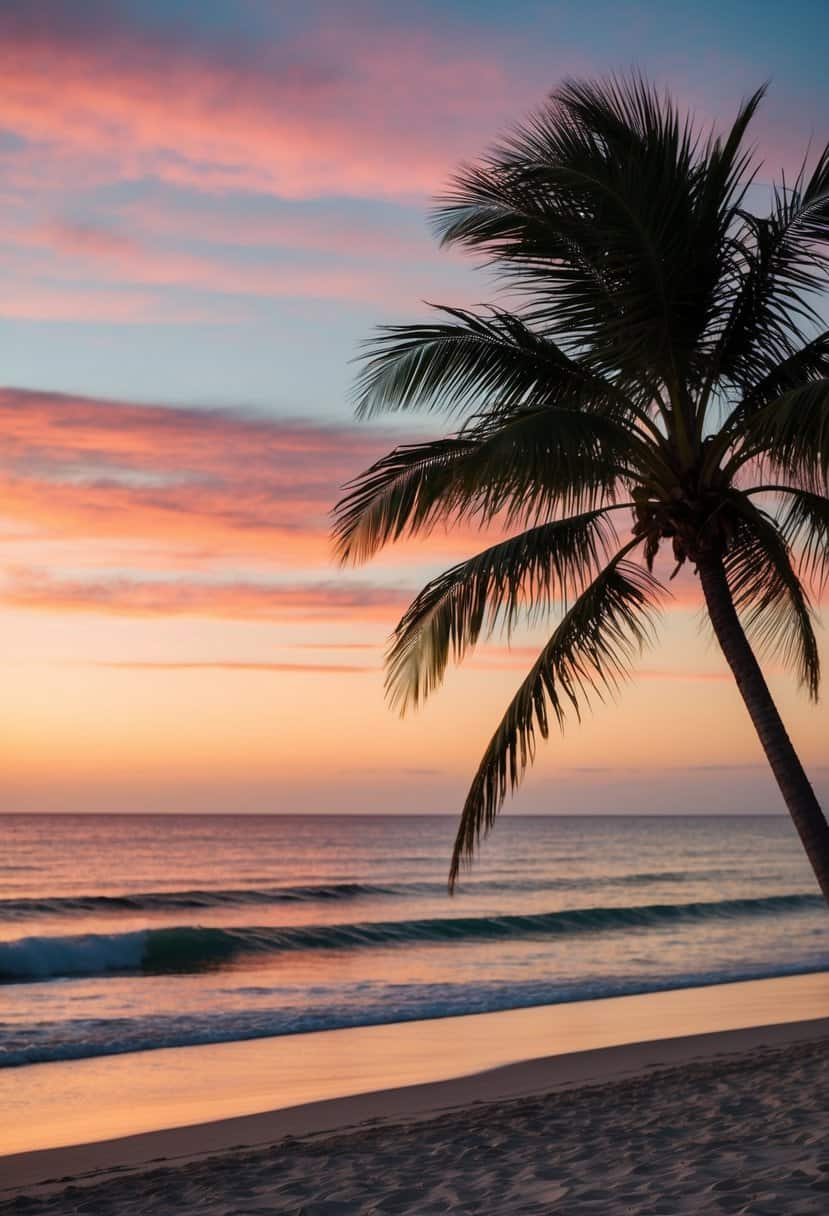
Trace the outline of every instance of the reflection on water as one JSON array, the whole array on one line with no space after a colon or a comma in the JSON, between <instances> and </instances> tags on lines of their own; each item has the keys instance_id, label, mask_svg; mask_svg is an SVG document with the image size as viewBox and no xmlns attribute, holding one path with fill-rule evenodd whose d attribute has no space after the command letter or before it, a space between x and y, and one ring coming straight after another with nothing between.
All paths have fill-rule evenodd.
<instances>
[{"instance_id":1,"label":"reflection on water","mask_svg":"<svg viewBox=\"0 0 829 1216\"><path fill-rule=\"evenodd\" d=\"M454 900L446 894L445 877L455 820L442 817L4 817L6 851L0 867L0 1063L16 1066L130 1051L448 1016L747 978L814 971L829 966L829 921L787 817L531 818L506 815Z\"/></svg>"}]
</instances>

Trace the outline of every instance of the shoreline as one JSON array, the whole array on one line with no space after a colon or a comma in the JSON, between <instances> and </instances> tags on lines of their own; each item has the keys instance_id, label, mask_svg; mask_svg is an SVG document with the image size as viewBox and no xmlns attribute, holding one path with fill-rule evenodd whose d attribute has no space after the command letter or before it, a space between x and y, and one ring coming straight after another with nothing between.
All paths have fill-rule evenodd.
<instances>
[{"instance_id":1,"label":"shoreline","mask_svg":"<svg viewBox=\"0 0 829 1216\"><path fill-rule=\"evenodd\" d=\"M803 1215L821 1210L829 1190L824 1093L829 1076L829 1018L679 1038L530 1061L475 1076L142 1136L76 1149L51 1150L28 1156L13 1185L0 1188L0 1215L25 1210L35 1216L81 1211L98 1216L140 1216L150 1210L185 1216L195 1210L214 1216L242 1209L321 1216L368 1216L381 1211L420 1216L425 1212L490 1213L494 1216L580 1211L672 1212L678 1216L703 1211Z\"/></svg>"},{"instance_id":2,"label":"shoreline","mask_svg":"<svg viewBox=\"0 0 829 1216\"><path fill-rule=\"evenodd\" d=\"M176 1120L172 1126L115 1136L9 1153L0 1157L0 1198L7 1199L20 1188L44 1186L50 1178L95 1183L109 1170L140 1170L162 1159L173 1169L216 1153L247 1150L304 1137L329 1136L377 1122L396 1125L541 1094L595 1087L632 1077L772 1048L794 1047L829 1038L829 972L795 980L763 981L540 1008L394 1026L385 1045L417 1042L419 1049L397 1073L410 1081L369 1086L352 1077L352 1090L310 1100L275 1104L219 1118ZM440 1061L424 1076L422 1052L441 1038L448 1023L455 1023L455 1039L478 1035L477 1049L442 1075ZM354 1033L332 1031L310 1036L315 1050L341 1048ZM247 1047L261 1063L266 1057L262 1042L222 1046L243 1049L236 1053L214 1048L213 1057L242 1057ZM555 1024L567 1020L574 1030L567 1042L554 1038ZM198 1053L202 1048L167 1049L169 1054ZM617 1042L601 1042L609 1027L616 1032ZM272 1053L280 1050L280 1041L263 1043ZM775 1020L760 1016L769 1008L779 1011ZM164 1075L166 1062L149 1053ZM678 1020L691 1033L675 1034ZM43 1071L63 1066L37 1065ZM468 1067L477 1058L481 1067Z\"/></svg>"},{"instance_id":3,"label":"shoreline","mask_svg":"<svg viewBox=\"0 0 829 1216\"><path fill-rule=\"evenodd\" d=\"M829 971L790 977L728 983L493 1012L472 1013L446 1018L311 1032L288 1036L174 1048L0 1069L0 1156L126 1137L132 1135L304 1105L313 1102L467 1076L525 1060L658 1039L813 1019L829 1015L829 975Z\"/></svg>"}]
</instances>

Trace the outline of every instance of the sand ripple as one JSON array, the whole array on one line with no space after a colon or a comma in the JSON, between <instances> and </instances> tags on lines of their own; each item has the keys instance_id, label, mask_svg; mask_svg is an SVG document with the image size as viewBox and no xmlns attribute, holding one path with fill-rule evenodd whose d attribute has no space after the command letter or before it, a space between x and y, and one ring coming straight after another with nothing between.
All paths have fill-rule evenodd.
<instances>
[{"instance_id":1,"label":"sand ripple","mask_svg":"<svg viewBox=\"0 0 829 1216\"><path fill-rule=\"evenodd\" d=\"M181 1164L160 1165L42 1192L33 1191L0 1204L0 1214L116 1216L244 1216L352 1216L459 1213L511 1216L557 1213L611 1216L717 1216L721 1213L761 1216L821 1216L829 1210L829 1040L710 1060L610 1084L473 1107L405 1124L374 1123L348 1133L284 1141L267 1148L237 1150Z\"/></svg>"}]
</instances>

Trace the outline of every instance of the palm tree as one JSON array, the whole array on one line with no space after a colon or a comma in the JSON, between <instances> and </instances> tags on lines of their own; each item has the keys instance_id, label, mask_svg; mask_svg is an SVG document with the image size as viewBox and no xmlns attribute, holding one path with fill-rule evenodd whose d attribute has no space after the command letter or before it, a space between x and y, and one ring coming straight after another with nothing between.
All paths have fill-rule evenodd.
<instances>
[{"instance_id":1,"label":"palm tree","mask_svg":"<svg viewBox=\"0 0 829 1216\"><path fill-rule=\"evenodd\" d=\"M709 617L823 892L829 901L829 828L767 687L750 642L793 668L809 695L817 700L820 673L811 596L829 573L829 333L815 308L829 268L829 148L794 180L769 188L763 216L748 208L747 196L761 192L745 134L765 90L744 103L726 137L701 137L672 101L637 78L566 83L530 118L477 163L462 167L433 215L441 242L480 254L507 292L505 308L437 308L432 323L385 327L371 340L357 384L358 413L365 417L384 409L438 409L461 419L449 438L398 447L350 484L335 513L335 537L342 562L364 561L389 541L450 521L494 522L518 531L431 581L412 602L393 634L387 659L387 696L403 712L425 699L440 683L451 654L457 662L484 632L556 609L561 616L487 746L462 812L451 864L450 886L533 759L536 741L591 697L614 690L651 634L666 588L652 573L662 542L669 542L677 569L688 561L699 578Z\"/></svg>"}]
</instances>

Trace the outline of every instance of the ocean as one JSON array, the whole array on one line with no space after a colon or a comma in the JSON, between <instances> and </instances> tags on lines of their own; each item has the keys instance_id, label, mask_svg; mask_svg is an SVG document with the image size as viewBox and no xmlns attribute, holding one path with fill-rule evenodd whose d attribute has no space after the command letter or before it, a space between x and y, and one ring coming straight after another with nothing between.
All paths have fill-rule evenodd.
<instances>
[{"instance_id":1,"label":"ocean","mask_svg":"<svg viewBox=\"0 0 829 1216\"><path fill-rule=\"evenodd\" d=\"M787 817L527 817L503 816L454 898L447 895L446 872L456 820L446 816L3 816L0 867L0 1066L8 1067L128 1052L459 1015L829 969L829 917Z\"/></svg>"}]
</instances>

